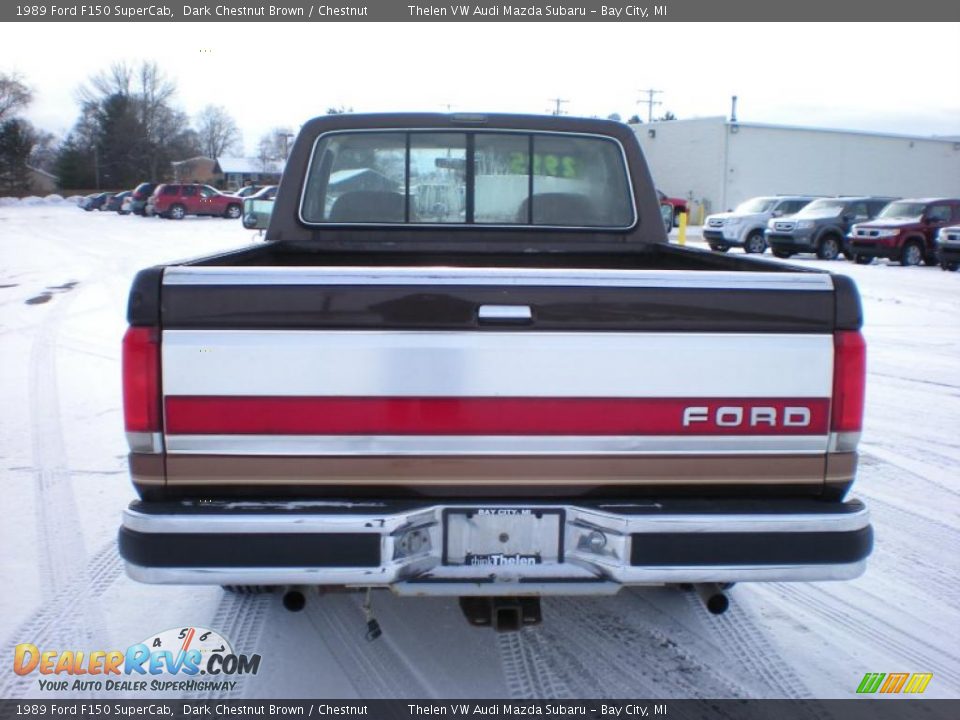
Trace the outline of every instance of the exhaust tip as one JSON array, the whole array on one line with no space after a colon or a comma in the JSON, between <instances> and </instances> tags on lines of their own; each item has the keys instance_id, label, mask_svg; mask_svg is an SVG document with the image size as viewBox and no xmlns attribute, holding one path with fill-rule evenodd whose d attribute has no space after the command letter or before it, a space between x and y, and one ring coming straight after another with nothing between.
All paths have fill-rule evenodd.
<instances>
[{"instance_id":1,"label":"exhaust tip","mask_svg":"<svg viewBox=\"0 0 960 720\"><path fill-rule=\"evenodd\" d=\"M729 607L729 599L725 592L722 585L715 583L706 583L704 584L697 584L695 587L701 600L709 612L714 615L720 615L726 612Z\"/></svg>"},{"instance_id":2,"label":"exhaust tip","mask_svg":"<svg viewBox=\"0 0 960 720\"><path fill-rule=\"evenodd\" d=\"M300 612L305 606L306 602L306 598L302 591L298 590L289 590L283 594L282 601L284 608L291 612Z\"/></svg>"},{"instance_id":3,"label":"exhaust tip","mask_svg":"<svg viewBox=\"0 0 960 720\"><path fill-rule=\"evenodd\" d=\"M729 607L729 600L725 593L716 593L708 598L706 602L706 607L711 614L718 615L723 614Z\"/></svg>"}]
</instances>

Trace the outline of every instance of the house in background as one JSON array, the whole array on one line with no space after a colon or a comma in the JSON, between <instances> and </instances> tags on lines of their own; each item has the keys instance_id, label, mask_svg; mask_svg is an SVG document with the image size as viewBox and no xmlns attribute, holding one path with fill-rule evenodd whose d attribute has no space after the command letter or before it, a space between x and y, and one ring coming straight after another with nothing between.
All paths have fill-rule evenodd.
<instances>
[{"instance_id":1,"label":"house in background","mask_svg":"<svg viewBox=\"0 0 960 720\"><path fill-rule=\"evenodd\" d=\"M198 156L184 160L172 162L173 178L174 182L185 183L212 183L217 179L216 160L202 156Z\"/></svg>"},{"instance_id":2,"label":"house in background","mask_svg":"<svg viewBox=\"0 0 960 720\"><path fill-rule=\"evenodd\" d=\"M27 165L27 171L29 183L29 191L37 195L43 196L55 193L59 190L59 178L52 174L43 170Z\"/></svg>"},{"instance_id":3,"label":"house in background","mask_svg":"<svg viewBox=\"0 0 960 720\"><path fill-rule=\"evenodd\" d=\"M283 171L284 162L277 160L263 160L259 158L241 157L221 157L216 160L215 172L222 176L224 186L231 191L251 184L268 185L278 184Z\"/></svg>"}]
</instances>

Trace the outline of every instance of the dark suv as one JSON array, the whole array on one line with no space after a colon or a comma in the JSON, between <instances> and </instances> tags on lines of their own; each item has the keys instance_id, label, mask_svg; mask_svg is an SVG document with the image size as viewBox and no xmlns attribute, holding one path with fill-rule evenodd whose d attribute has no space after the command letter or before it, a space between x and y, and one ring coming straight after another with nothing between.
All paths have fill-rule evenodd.
<instances>
[{"instance_id":1,"label":"dark suv","mask_svg":"<svg viewBox=\"0 0 960 720\"><path fill-rule=\"evenodd\" d=\"M815 253L820 259L833 260L844 250L844 239L853 224L875 218L888 203L897 198L868 196L864 197L850 197L822 198L814 201L792 216L784 218L773 218L768 222L764 237L776 257L788 258L797 253Z\"/></svg>"},{"instance_id":2,"label":"dark suv","mask_svg":"<svg viewBox=\"0 0 960 720\"><path fill-rule=\"evenodd\" d=\"M898 261L904 266L917 265L921 262L934 266L937 262L935 239L939 229L960 222L960 198L924 198L894 201L885 207L874 220L854 225L847 238L846 254L860 264L869 264L876 256Z\"/></svg>"},{"instance_id":3,"label":"dark suv","mask_svg":"<svg viewBox=\"0 0 960 720\"><path fill-rule=\"evenodd\" d=\"M157 186L157 183L143 182L138 185L132 192L131 197L132 197L130 209L133 214L144 216L146 215L146 206L149 199Z\"/></svg>"}]
</instances>

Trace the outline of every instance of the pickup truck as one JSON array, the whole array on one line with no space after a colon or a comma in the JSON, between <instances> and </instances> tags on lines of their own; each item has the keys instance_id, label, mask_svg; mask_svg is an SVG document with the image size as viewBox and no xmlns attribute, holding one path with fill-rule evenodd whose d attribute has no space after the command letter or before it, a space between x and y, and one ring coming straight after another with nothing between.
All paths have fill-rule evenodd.
<instances>
[{"instance_id":1,"label":"pickup truck","mask_svg":"<svg viewBox=\"0 0 960 720\"><path fill-rule=\"evenodd\" d=\"M132 483L140 497L124 512L118 545L130 577L144 582L283 589L287 608L302 608L306 588L389 589L401 595L458 597L469 622L508 631L540 620L540 596L611 594L632 585L691 585L714 613L727 608L726 586L736 582L840 580L861 575L873 543L866 506L846 497L855 475L864 401L865 355L858 290L847 276L669 245L651 177L635 136L626 125L605 120L511 115L355 114L316 118L303 126L289 158L263 243L218 255L141 270L132 285L123 350L124 408Z\"/></svg>"}]
</instances>

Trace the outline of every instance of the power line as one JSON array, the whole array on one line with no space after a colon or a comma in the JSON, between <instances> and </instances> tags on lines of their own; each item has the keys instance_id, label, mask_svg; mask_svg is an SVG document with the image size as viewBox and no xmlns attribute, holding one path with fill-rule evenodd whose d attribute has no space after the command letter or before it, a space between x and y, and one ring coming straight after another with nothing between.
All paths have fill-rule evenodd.
<instances>
[{"instance_id":1,"label":"power line","mask_svg":"<svg viewBox=\"0 0 960 720\"><path fill-rule=\"evenodd\" d=\"M555 109L552 114L556 116L562 115L561 104L565 104L570 101L565 99L559 98L549 98L548 100L555 103Z\"/></svg>"},{"instance_id":2,"label":"power line","mask_svg":"<svg viewBox=\"0 0 960 720\"><path fill-rule=\"evenodd\" d=\"M648 104L648 123L652 122L652 113L654 105L661 105L662 102L653 100L656 94L662 94L663 91L652 89L647 89L638 91L647 94L647 99L643 100L642 98L637 101L637 104Z\"/></svg>"}]
</instances>

